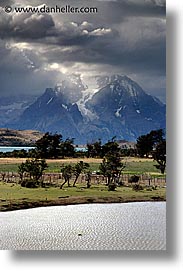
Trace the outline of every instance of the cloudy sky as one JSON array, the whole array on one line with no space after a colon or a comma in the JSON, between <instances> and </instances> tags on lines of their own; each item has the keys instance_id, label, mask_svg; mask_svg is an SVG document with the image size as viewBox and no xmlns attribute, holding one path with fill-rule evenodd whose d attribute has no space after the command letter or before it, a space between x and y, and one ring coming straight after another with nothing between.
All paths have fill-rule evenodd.
<instances>
[{"instance_id":1,"label":"cloudy sky","mask_svg":"<svg viewBox=\"0 0 183 275\"><path fill-rule=\"evenodd\" d=\"M46 87L54 87L62 78L64 74L69 74L73 73L80 74L83 81L90 83L91 78L101 74L103 75L117 73L127 75L140 84L145 91L156 96L165 102L166 44L166 15L165 0L77 0L34 0L30 1L24 0L0 0L0 80L1 86L0 90L1 96L15 94L39 94L43 93ZM97 7L98 12L91 14L75 14L45 13L41 14L33 13L5 13L3 7L9 5L13 7L24 7L31 4L36 7L45 4L50 7L57 5L61 7L68 5L76 7Z\"/></svg>"}]
</instances>

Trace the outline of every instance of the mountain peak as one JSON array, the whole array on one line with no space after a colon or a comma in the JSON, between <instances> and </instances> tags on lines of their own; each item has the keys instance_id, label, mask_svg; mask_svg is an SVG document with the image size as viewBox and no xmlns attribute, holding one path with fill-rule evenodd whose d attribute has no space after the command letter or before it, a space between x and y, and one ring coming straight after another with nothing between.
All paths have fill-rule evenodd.
<instances>
[{"instance_id":1,"label":"mountain peak","mask_svg":"<svg viewBox=\"0 0 183 275\"><path fill-rule=\"evenodd\" d=\"M133 98L133 100L139 96L144 96L145 93L141 87L134 81L127 76L125 75L116 74L109 76L105 76L99 77L98 76L97 81L99 88L100 89L105 90L106 93L108 93L108 95L114 95L118 98L115 100L120 100L120 99L122 96L129 97Z\"/></svg>"},{"instance_id":2,"label":"mountain peak","mask_svg":"<svg viewBox=\"0 0 183 275\"><path fill-rule=\"evenodd\" d=\"M127 76L126 75L114 74L110 76L98 76L96 77L96 81L98 85L99 88L106 86L109 84L117 83L119 84L126 85L128 84L135 85L139 87L139 85Z\"/></svg>"},{"instance_id":3,"label":"mountain peak","mask_svg":"<svg viewBox=\"0 0 183 275\"><path fill-rule=\"evenodd\" d=\"M67 75L67 77L59 82L55 87L54 89L57 96L61 94L67 98L68 100L68 102L73 103L77 102L82 96L82 91L86 90L85 89L85 87L83 84L81 80L80 75L76 74L71 74L73 75Z\"/></svg>"},{"instance_id":4,"label":"mountain peak","mask_svg":"<svg viewBox=\"0 0 183 275\"><path fill-rule=\"evenodd\" d=\"M36 129L42 131L60 132L65 138L70 137L75 137L77 143L82 143L100 138L104 141L109 140L113 135L119 139L134 140L139 136L147 133L154 129L165 128L165 105L161 104L157 99L149 95L134 81L125 75L114 74L110 76L98 76L97 79L99 88L95 91L87 94L88 89L84 92L84 86L81 81L80 76L71 76L71 82L68 78L64 80L53 89L48 87L44 94L40 97L24 111L19 120L14 122L13 128L26 129Z\"/></svg>"},{"instance_id":5,"label":"mountain peak","mask_svg":"<svg viewBox=\"0 0 183 275\"><path fill-rule=\"evenodd\" d=\"M131 79L125 75L113 74L115 75L111 75L110 80L111 82L116 81L121 81L122 80L127 81L131 81Z\"/></svg>"},{"instance_id":6,"label":"mountain peak","mask_svg":"<svg viewBox=\"0 0 183 275\"><path fill-rule=\"evenodd\" d=\"M54 89L52 88L46 88L45 93L45 94L49 95L54 93Z\"/></svg>"}]
</instances>

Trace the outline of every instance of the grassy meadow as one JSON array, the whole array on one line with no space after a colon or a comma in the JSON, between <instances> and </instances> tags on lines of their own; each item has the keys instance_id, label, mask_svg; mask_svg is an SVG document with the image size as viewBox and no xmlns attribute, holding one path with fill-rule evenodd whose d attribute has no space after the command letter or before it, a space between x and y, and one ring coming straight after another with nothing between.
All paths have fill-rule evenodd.
<instances>
[{"instance_id":1,"label":"grassy meadow","mask_svg":"<svg viewBox=\"0 0 183 275\"><path fill-rule=\"evenodd\" d=\"M40 188L31 189L29 188L24 188L17 184L9 184L0 182L0 211L22 209L32 207L52 205L62 205L84 203L126 202L143 201L148 201L165 200L166 193L164 188L158 188L154 190L150 188L144 188L144 190L139 191L135 191L130 187L117 187L116 191L108 191L107 186L103 185L94 185L88 189L83 185L78 183L76 187L69 187L65 186L63 190L58 187Z\"/></svg>"},{"instance_id":2,"label":"grassy meadow","mask_svg":"<svg viewBox=\"0 0 183 275\"><path fill-rule=\"evenodd\" d=\"M122 162L126 164L126 166L123 172L127 174L139 174L148 173L154 175L160 176L161 175L158 169L154 166L155 162L151 159L129 158L124 158ZM92 172L97 171L99 170L99 166L102 161L102 159L85 158L84 159L72 158L74 159L47 160L48 166L46 170L46 172L60 173L60 166L65 163L65 164L69 164L73 165L81 160L90 164L90 168ZM17 158L1 158L0 161L0 172L16 172L18 171L18 167L20 163L25 161L25 159Z\"/></svg>"},{"instance_id":3,"label":"grassy meadow","mask_svg":"<svg viewBox=\"0 0 183 275\"><path fill-rule=\"evenodd\" d=\"M86 183L77 183L75 187L68 187L66 184L62 190L57 184L55 187L51 186L44 188L29 188L21 187L20 184L3 182L0 182L0 211L15 210L40 206L57 205L62 205L84 203L101 203L122 202L145 201L149 201L166 200L166 188L162 187L158 187L155 191L153 188L145 187L140 191L136 191L132 190L132 187L119 187L114 191L108 191L108 187L104 184L92 184L91 188L86 188ZM142 174L147 173L152 175L161 176L158 170L154 166L155 163L150 159L145 159L129 158L122 161L126 162L126 167L124 170L124 174ZM62 163L73 164L81 160L89 163L91 171L98 171L102 159L89 159L73 159L51 160L47 160L48 166L46 172L60 172L60 166L64 164ZM26 159L6 159L0 158L0 172L18 172L18 165Z\"/></svg>"}]
</instances>

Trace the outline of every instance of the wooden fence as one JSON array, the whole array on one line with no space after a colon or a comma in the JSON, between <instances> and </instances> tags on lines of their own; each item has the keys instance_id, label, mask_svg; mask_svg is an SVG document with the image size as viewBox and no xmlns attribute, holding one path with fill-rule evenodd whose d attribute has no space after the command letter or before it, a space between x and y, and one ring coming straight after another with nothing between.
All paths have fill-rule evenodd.
<instances>
[{"instance_id":1,"label":"wooden fence","mask_svg":"<svg viewBox=\"0 0 183 275\"><path fill-rule=\"evenodd\" d=\"M166 186L166 177L160 177L144 174L140 175L137 175L140 177L139 182L140 183L144 185ZM42 177L43 182L50 185L59 185L63 182L63 178L61 173L44 173ZM18 183L20 179L18 173L12 172L0 172L0 181L2 181L10 183ZM106 184L107 182L107 178L101 175L92 174L91 177L91 184ZM130 186L129 180L132 175L133 174L124 174L120 176L120 181L126 185ZM83 174L81 175L80 175L77 182L83 184L85 184L85 175ZM74 177L72 177L70 181L70 182L74 181Z\"/></svg>"}]
</instances>

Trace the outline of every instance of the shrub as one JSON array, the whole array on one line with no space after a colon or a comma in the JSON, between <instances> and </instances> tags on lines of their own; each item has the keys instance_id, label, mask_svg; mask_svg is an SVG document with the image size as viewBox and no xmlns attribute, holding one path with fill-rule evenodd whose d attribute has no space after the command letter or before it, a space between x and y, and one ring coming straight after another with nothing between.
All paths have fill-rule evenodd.
<instances>
[{"instance_id":1,"label":"shrub","mask_svg":"<svg viewBox=\"0 0 183 275\"><path fill-rule=\"evenodd\" d=\"M125 184L125 182L121 181L119 181L118 184L118 186L124 186Z\"/></svg>"},{"instance_id":2,"label":"shrub","mask_svg":"<svg viewBox=\"0 0 183 275\"><path fill-rule=\"evenodd\" d=\"M142 185L137 184L133 184L135 185L132 185L132 190L136 191L140 191L144 189Z\"/></svg>"},{"instance_id":3,"label":"shrub","mask_svg":"<svg viewBox=\"0 0 183 275\"><path fill-rule=\"evenodd\" d=\"M37 188L38 186L38 182L35 181L31 179L25 179L20 182L20 183L22 187L31 188Z\"/></svg>"},{"instance_id":4,"label":"shrub","mask_svg":"<svg viewBox=\"0 0 183 275\"><path fill-rule=\"evenodd\" d=\"M115 185L117 184L112 183L108 185L108 191L115 191L117 186Z\"/></svg>"},{"instance_id":5,"label":"shrub","mask_svg":"<svg viewBox=\"0 0 183 275\"><path fill-rule=\"evenodd\" d=\"M129 178L128 183L134 183L132 182L137 183L139 181L140 177L136 175L134 175Z\"/></svg>"},{"instance_id":6,"label":"shrub","mask_svg":"<svg viewBox=\"0 0 183 275\"><path fill-rule=\"evenodd\" d=\"M152 187L147 186L146 189L146 191L152 191L153 190Z\"/></svg>"}]
</instances>

